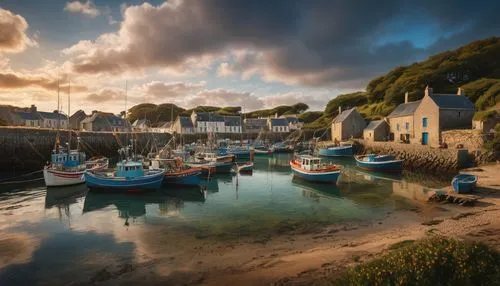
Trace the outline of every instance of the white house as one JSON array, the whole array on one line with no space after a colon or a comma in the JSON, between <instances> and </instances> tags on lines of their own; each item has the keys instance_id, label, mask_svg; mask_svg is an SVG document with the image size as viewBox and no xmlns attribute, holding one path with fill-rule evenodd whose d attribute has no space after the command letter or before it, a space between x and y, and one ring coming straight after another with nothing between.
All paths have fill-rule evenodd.
<instances>
[{"instance_id":1,"label":"white house","mask_svg":"<svg viewBox=\"0 0 500 286\"><path fill-rule=\"evenodd\" d=\"M225 124L224 117L212 112L193 112L191 115L191 120L195 129L199 133L208 133L206 132L215 133L225 133Z\"/></svg>"},{"instance_id":2,"label":"white house","mask_svg":"<svg viewBox=\"0 0 500 286\"><path fill-rule=\"evenodd\" d=\"M241 121L242 121L240 116L224 116L225 132L226 133L241 133L242 131Z\"/></svg>"},{"instance_id":3,"label":"white house","mask_svg":"<svg viewBox=\"0 0 500 286\"><path fill-rule=\"evenodd\" d=\"M284 118L269 118L268 121L269 130L272 132L290 132L290 128L288 124L288 121Z\"/></svg>"}]
</instances>

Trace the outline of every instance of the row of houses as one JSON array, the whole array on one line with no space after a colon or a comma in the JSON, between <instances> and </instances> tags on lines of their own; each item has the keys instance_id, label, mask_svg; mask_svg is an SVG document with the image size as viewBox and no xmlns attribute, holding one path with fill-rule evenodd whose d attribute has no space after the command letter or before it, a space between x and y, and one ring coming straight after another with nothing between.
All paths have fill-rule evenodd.
<instances>
[{"instance_id":1,"label":"row of houses","mask_svg":"<svg viewBox=\"0 0 500 286\"><path fill-rule=\"evenodd\" d=\"M175 132L180 134L203 133L240 133L244 132L251 133L258 133L263 131L280 132L289 132L299 129L303 126L303 122L295 115L290 115L279 117L278 116L267 118L244 119L240 116L224 116L211 112L194 112L189 116L178 116L173 124L167 123L163 124L161 123L154 127L150 127L147 120L142 119L138 120L132 124L132 128L137 131L171 132Z\"/></svg>"},{"instance_id":2,"label":"row of houses","mask_svg":"<svg viewBox=\"0 0 500 286\"><path fill-rule=\"evenodd\" d=\"M68 127L68 119L66 115L61 113L56 110L52 112L46 112L38 111L36 106L32 105L30 108L24 109L20 109L10 112L9 120L11 125L18 126L34 127L49 128L61 128L63 129Z\"/></svg>"},{"instance_id":3,"label":"row of houses","mask_svg":"<svg viewBox=\"0 0 500 286\"><path fill-rule=\"evenodd\" d=\"M332 140L337 141L343 141L352 138L364 138L365 140L380 141L393 141L402 143L438 146L442 144L441 133L443 131L453 129L470 129L473 124L473 118L475 111L475 106L465 95L462 89L459 88L457 94L442 94L434 93L432 88L426 87L424 92L424 96L421 100L410 102L408 100L408 93L405 94L405 102L396 107L391 114L381 120L372 121L367 123L355 108L339 112L339 115L333 120L331 130Z\"/></svg>"}]
</instances>

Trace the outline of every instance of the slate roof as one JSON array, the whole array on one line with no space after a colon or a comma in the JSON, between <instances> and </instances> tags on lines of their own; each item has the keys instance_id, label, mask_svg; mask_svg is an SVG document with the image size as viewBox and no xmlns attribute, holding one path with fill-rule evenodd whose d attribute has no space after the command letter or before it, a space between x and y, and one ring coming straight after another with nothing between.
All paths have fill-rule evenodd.
<instances>
[{"instance_id":1,"label":"slate roof","mask_svg":"<svg viewBox=\"0 0 500 286\"><path fill-rule=\"evenodd\" d=\"M288 123L286 119L284 118L272 118L270 119L271 123L271 126L288 126Z\"/></svg>"},{"instance_id":2,"label":"slate roof","mask_svg":"<svg viewBox=\"0 0 500 286\"><path fill-rule=\"evenodd\" d=\"M66 115L60 113L54 112L38 112L39 116L46 119L54 119L65 120L67 119Z\"/></svg>"},{"instance_id":3,"label":"slate roof","mask_svg":"<svg viewBox=\"0 0 500 286\"><path fill-rule=\"evenodd\" d=\"M149 125L149 120L145 119L137 119L132 125L133 127L137 127L139 128L144 127L148 127Z\"/></svg>"},{"instance_id":4,"label":"slate roof","mask_svg":"<svg viewBox=\"0 0 500 286\"><path fill-rule=\"evenodd\" d=\"M181 128L194 128L193 123L194 122L192 122L190 117L179 117L180 124Z\"/></svg>"},{"instance_id":5,"label":"slate roof","mask_svg":"<svg viewBox=\"0 0 500 286\"><path fill-rule=\"evenodd\" d=\"M286 121L290 124L290 123L293 124L298 124L300 120L296 117L285 117Z\"/></svg>"},{"instance_id":6,"label":"slate roof","mask_svg":"<svg viewBox=\"0 0 500 286\"><path fill-rule=\"evenodd\" d=\"M96 119L100 117L106 120L112 127L123 126L125 125L126 120L114 114L110 113L98 112L96 112L89 116L80 122L83 123L91 123L95 121Z\"/></svg>"},{"instance_id":7,"label":"slate roof","mask_svg":"<svg viewBox=\"0 0 500 286\"><path fill-rule=\"evenodd\" d=\"M350 108L352 109L345 110L340 113L333 121L333 123L339 123L344 121L355 109L356 108Z\"/></svg>"},{"instance_id":8,"label":"slate roof","mask_svg":"<svg viewBox=\"0 0 500 286\"><path fill-rule=\"evenodd\" d=\"M14 112L14 114L18 117L23 120L39 120L40 118L38 114L39 113L25 112Z\"/></svg>"},{"instance_id":9,"label":"slate roof","mask_svg":"<svg viewBox=\"0 0 500 286\"><path fill-rule=\"evenodd\" d=\"M226 126L241 126L241 118L238 116L224 116L225 127Z\"/></svg>"},{"instance_id":10,"label":"slate roof","mask_svg":"<svg viewBox=\"0 0 500 286\"><path fill-rule=\"evenodd\" d=\"M475 106L474 105L466 96L460 95L435 94L431 95L430 94L431 99L438 105L440 109L456 109L471 110L475 110Z\"/></svg>"},{"instance_id":11,"label":"slate roof","mask_svg":"<svg viewBox=\"0 0 500 286\"><path fill-rule=\"evenodd\" d=\"M377 128L379 126L384 123L384 120L373 120L375 121L370 121L366 128L365 129L369 130L373 130Z\"/></svg>"},{"instance_id":12,"label":"slate roof","mask_svg":"<svg viewBox=\"0 0 500 286\"><path fill-rule=\"evenodd\" d=\"M246 119L245 121L245 125L247 129L259 129L266 128L267 126L267 119Z\"/></svg>"},{"instance_id":13,"label":"slate roof","mask_svg":"<svg viewBox=\"0 0 500 286\"><path fill-rule=\"evenodd\" d=\"M224 117L215 113L211 112L200 112L195 114L197 115L196 119L198 121L209 122L224 122Z\"/></svg>"},{"instance_id":14,"label":"slate roof","mask_svg":"<svg viewBox=\"0 0 500 286\"><path fill-rule=\"evenodd\" d=\"M399 105L389 114L388 118L407 116L414 114L414 113L418 107L421 101L421 100L417 101L407 103L403 103Z\"/></svg>"}]
</instances>

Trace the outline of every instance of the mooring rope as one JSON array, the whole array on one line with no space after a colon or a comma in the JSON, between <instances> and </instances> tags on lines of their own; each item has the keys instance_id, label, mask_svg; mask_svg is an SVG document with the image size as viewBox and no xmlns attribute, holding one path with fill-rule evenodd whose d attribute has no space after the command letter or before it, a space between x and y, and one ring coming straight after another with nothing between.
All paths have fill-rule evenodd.
<instances>
[{"instance_id":1,"label":"mooring rope","mask_svg":"<svg viewBox=\"0 0 500 286\"><path fill-rule=\"evenodd\" d=\"M2 183L7 181L7 183L13 183L9 181L16 178L18 178L22 177L39 173L43 172L43 170L39 170L37 171L36 171L20 175L12 177L5 179L0 180L0 184L2 184ZM44 178L39 178L35 180L43 179ZM20 181L18 182L22 182L24 181Z\"/></svg>"}]
</instances>

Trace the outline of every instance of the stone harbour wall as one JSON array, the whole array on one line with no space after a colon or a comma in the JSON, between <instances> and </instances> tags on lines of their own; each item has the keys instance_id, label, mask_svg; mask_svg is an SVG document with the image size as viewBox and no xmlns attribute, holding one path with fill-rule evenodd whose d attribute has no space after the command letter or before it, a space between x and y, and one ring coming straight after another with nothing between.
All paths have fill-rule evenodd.
<instances>
[{"instance_id":1,"label":"stone harbour wall","mask_svg":"<svg viewBox=\"0 0 500 286\"><path fill-rule=\"evenodd\" d=\"M49 159L54 146L57 130L34 128L4 127L0 127L0 172L15 172L41 169ZM117 151L120 147L120 143L124 145L132 138L136 139L137 153L146 154L151 150L151 145L164 146L172 136L167 133L123 133L101 132L78 132L78 137L80 137L80 148L87 154L87 158L94 156L118 157ZM67 131L61 130L59 132L61 136L61 143L68 142L69 134ZM76 148L77 142L77 134L73 132L72 139L72 148Z\"/></svg>"},{"instance_id":2,"label":"stone harbour wall","mask_svg":"<svg viewBox=\"0 0 500 286\"><path fill-rule=\"evenodd\" d=\"M463 130L452 130L442 131L441 136L442 142L447 144L449 148L457 148L460 144L464 148L470 150L482 150L484 143L487 139L487 135L482 134L481 130L469 129L465 129Z\"/></svg>"},{"instance_id":3,"label":"stone harbour wall","mask_svg":"<svg viewBox=\"0 0 500 286\"><path fill-rule=\"evenodd\" d=\"M442 149L432 148L425 146L410 144L405 144L390 142L375 142L360 140L356 140L360 145L361 153L365 154L372 153L382 153L395 155L397 158L404 159L404 167L405 169L414 171L435 174L440 174L456 173L460 168L464 168L470 166L470 157L466 149Z\"/></svg>"}]
</instances>

